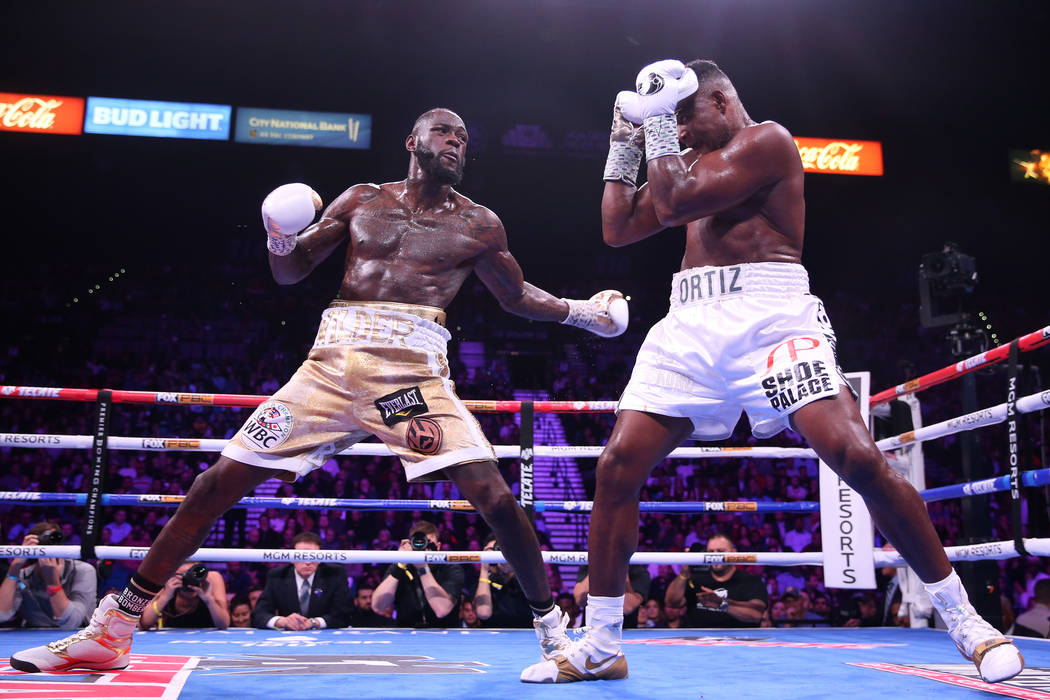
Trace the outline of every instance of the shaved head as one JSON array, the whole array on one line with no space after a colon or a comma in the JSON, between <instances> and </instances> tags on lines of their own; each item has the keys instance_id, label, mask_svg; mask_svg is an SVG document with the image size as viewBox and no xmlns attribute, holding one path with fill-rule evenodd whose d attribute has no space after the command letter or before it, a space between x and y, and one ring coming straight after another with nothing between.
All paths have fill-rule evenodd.
<instances>
[{"instance_id":1,"label":"shaved head","mask_svg":"<svg viewBox=\"0 0 1050 700\"><path fill-rule=\"evenodd\" d=\"M419 130L422 125L429 122L434 116L446 116L463 123L462 118L453 111L446 108L441 108L437 107L426 111L419 116L414 122L411 133L418 135Z\"/></svg>"}]
</instances>

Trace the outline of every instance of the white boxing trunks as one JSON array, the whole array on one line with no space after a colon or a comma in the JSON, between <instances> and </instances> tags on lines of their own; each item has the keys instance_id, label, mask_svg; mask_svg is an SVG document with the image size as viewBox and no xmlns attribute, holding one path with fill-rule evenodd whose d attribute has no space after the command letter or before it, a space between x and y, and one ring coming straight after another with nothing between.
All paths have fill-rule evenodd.
<instances>
[{"instance_id":1,"label":"white boxing trunks","mask_svg":"<svg viewBox=\"0 0 1050 700\"><path fill-rule=\"evenodd\" d=\"M681 271L673 277L669 313L650 330L639 352L632 375L617 408L692 419L695 439L714 440L729 437L743 410L747 413L755 437L771 437L789 426L789 414L811 402L836 395L845 381L836 363L834 333L820 299L809 293L808 274L802 265L789 263L754 263L720 267L701 267Z\"/></svg>"},{"instance_id":2,"label":"white boxing trunks","mask_svg":"<svg viewBox=\"0 0 1050 700\"><path fill-rule=\"evenodd\" d=\"M289 381L269 400L259 406L222 452L224 456L251 465L285 471L288 477L302 476L320 466L333 455L370 435L376 435L401 459L409 482L446 479L444 468L474 461L496 461L495 453L476 420L455 393L446 358L449 333L442 325L445 313L439 308L384 302L349 302L336 300L325 311L310 355Z\"/></svg>"}]
</instances>

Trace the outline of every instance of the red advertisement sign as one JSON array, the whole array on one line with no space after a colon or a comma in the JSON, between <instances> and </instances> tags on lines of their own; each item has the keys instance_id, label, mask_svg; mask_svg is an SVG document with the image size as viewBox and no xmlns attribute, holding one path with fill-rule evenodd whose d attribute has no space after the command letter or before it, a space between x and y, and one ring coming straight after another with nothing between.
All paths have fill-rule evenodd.
<instances>
[{"instance_id":1,"label":"red advertisement sign","mask_svg":"<svg viewBox=\"0 0 1050 700\"><path fill-rule=\"evenodd\" d=\"M0 92L0 130L58 134L82 134L85 101L81 98L60 96L19 94Z\"/></svg>"},{"instance_id":2,"label":"red advertisement sign","mask_svg":"<svg viewBox=\"0 0 1050 700\"><path fill-rule=\"evenodd\" d=\"M805 172L836 174L882 176L883 172L882 149L881 142L796 137L795 142L802 160Z\"/></svg>"}]
</instances>

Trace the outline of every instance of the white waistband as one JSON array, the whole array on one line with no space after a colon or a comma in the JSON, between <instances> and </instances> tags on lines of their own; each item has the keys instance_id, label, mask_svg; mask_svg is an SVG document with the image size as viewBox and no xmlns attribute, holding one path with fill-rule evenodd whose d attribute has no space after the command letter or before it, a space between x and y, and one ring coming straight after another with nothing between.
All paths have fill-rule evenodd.
<instances>
[{"instance_id":1,"label":"white waistband","mask_svg":"<svg viewBox=\"0 0 1050 700\"><path fill-rule=\"evenodd\" d=\"M675 274L671 280L670 309L722 300L738 296L779 298L809 294L808 273L801 264L764 262L724 266L708 266L686 269Z\"/></svg>"},{"instance_id":2,"label":"white waistband","mask_svg":"<svg viewBox=\"0 0 1050 700\"><path fill-rule=\"evenodd\" d=\"M315 348L340 345L388 345L414 348L445 354L451 335L447 330L438 324L414 315L385 309L362 306L347 305L328 308L324 311L314 344Z\"/></svg>"}]
</instances>

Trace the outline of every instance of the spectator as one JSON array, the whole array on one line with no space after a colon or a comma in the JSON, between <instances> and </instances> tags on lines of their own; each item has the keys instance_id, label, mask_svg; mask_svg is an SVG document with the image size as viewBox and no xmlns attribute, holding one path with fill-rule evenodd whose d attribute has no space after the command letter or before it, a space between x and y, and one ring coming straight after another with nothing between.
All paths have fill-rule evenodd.
<instances>
[{"instance_id":1,"label":"spectator","mask_svg":"<svg viewBox=\"0 0 1050 700\"><path fill-rule=\"evenodd\" d=\"M696 566L695 572L684 566L678 577L670 584L665 595L665 606L685 606L685 627L758 627L768 604L766 588L761 579L730 564L721 563L712 565L708 571ZM706 551L722 553L737 551L732 541L726 535L714 535L708 541Z\"/></svg>"},{"instance_id":2,"label":"spectator","mask_svg":"<svg viewBox=\"0 0 1050 700\"><path fill-rule=\"evenodd\" d=\"M574 596L570 593L559 593L556 598L556 603L569 618L570 622L567 626L570 628L577 628L583 625L582 612L577 604Z\"/></svg>"},{"instance_id":3,"label":"spectator","mask_svg":"<svg viewBox=\"0 0 1050 700\"><path fill-rule=\"evenodd\" d=\"M268 573L263 591L252 611L252 622L255 627L296 631L348 626L353 606L345 568L339 564L319 563L315 561L297 561L273 569ZM317 533L305 531L294 536L291 548L295 550L318 550L322 547Z\"/></svg>"},{"instance_id":4,"label":"spectator","mask_svg":"<svg viewBox=\"0 0 1050 700\"><path fill-rule=\"evenodd\" d=\"M1050 634L1050 578L1042 578L1035 583L1033 603L1031 608L1017 617L1014 624L1013 635L1047 638Z\"/></svg>"},{"instance_id":5,"label":"spectator","mask_svg":"<svg viewBox=\"0 0 1050 700\"><path fill-rule=\"evenodd\" d=\"M364 580L358 585L357 592L354 598L354 606L349 623L351 627L386 627L390 625L390 619L375 612L372 607L372 600L374 592L374 585Z\"/></svg>"},{"instance_id":6,"label":"spectator","mask_svg":"<svg viewBox=\"0 0 1050 700\"><path fill-rule=\"evenodd\" d=\"M458 564L450 564L418 567L410 564L390 564L385 576L373 593L372 604L375 611L382 615L393 612L398 627L452 627L459 625L458 604L465 578L463 567ZM411 527L408 539L401 540L399 551L438 550L438 528L428 521L420 521Z\"/></svg>"},{"instance_id":7,"label":"spectator","mask_svg":"<svg viewBox=\"0 0 1050 700\"><path fill-rule=\"evenodd\" d=\"M482 622L476 612L473 600L466 599L462 601L460 605L460 626L464 628L482 628Z\"/></svg>"},{"instance_id":8,"label":"spectator","mask_svg":"<svg viewBox=\"0 0 1050 700\"><path fill-rule=\"evenodd\" d=\"M501 563L493 567L486 563L482 563L473 602L477 617L481 619L483 627L500 628L532 628L533 614L512 568L508 563ZM494 535L489 535L483 547L483 551L496 551L500 549Z\"/></svg>"},{"instance_id":9,"label":"spectator","mask_svg":"<svg viewBox=\"0 0 1050 700\"><path fill-rule=\"evenodd\" d=\"M65 629L76 629L85 625L96 603L97 576L94 568L86 562L52 558L26 559L18 557L10 560L8 571L0 586L0 622L6 622L17 617L20 625L26 627L47 627ZM52 523L43 522L32 526L22 541L22 546L39 546L41 536L47 542L52 533L60 534Z\"/></svg>"},{"instance_id":10,"label":"spectator","mask_svg":"<svg viewBox=\"0 0 1050 700\"><path fill-rule=\"evenodd\" d=\"M114 514L114 520L104 526L104 529L109 530L110 534L110 539L109 544L116 545L122 542L132 532L132 524L127 521L127 512L123 509L118 509Z\"/></svg>"},{"instance_id":11,"label":"spectator","mask_svg":"<svg viewBox=\"0 0 1050 700\"><path fill-rule=\"evenodd\" d=\"M200 628L214 627L221 629L227 628L230 622L225 585L221 575L217 571L209 570L201 563L187 562L180 566L153 600L143 611L139 624L142 629L147 630L153 627Z\"/></svg>"},{"instance_id":12,"label":"spectator","mask_svg":"<svg viewBox=\"0 0 1050 700\"><path fill-rule=\"evenodd\" d=\"M230 626L236 628L251 628L251 604L247 595L235 595L230 602L229 606L231 623Z\"/></svg>"},{"instance_id":13,"label":"spectator","mask_svg":"<svg viewBox=\"0 0 1050 700\"><path fill-rule=\"evenodd\" d=\"M665 614L663 601L650 597L643 606L646 612L646 620L644 626L650 628L667 628L667 619ZM639 627L643 626L640 618Z\"/></svg>"},{"instance_id":14,"label":"spectator","mask_svg":"<svg viewBox=\"0 0 1050 700\"><path fill-rule=\"evenodd\" d=\"M811 532L805 528L805 520L801 517L796 517L794 521L794 528L784 533L784 545L793 551L797 552L801 552L813 541L813 536Z\"/></svg>"}]
</instances>

